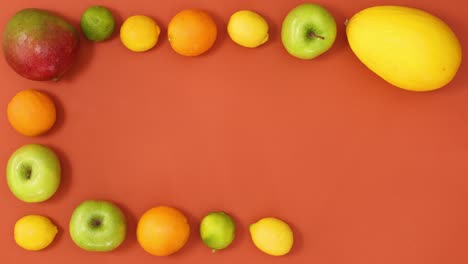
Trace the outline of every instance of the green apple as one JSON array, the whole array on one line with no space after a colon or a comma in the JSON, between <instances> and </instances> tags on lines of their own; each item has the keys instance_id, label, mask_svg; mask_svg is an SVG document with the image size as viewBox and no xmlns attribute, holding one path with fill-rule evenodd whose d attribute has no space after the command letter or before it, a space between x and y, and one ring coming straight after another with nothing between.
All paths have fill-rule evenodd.
<instances>
[{"instance_id":1,"label":"green apple","mask_svg":"<svg viewBox=\"0 0 468 264\"><path fill-rule=\"evenodd\" d=\"M120 208L110 202L101 200L88 200L81 203L73 212L69 225L69 231L72 239L77 246L88 251L94 251L105 252L114 250L125 240L126 234L126 219Z\"/></svg>"},{"instance_id":2,"label":"green apple","mask_svg":"<svg viewBox=\"0 0 468 264\"><path fill-rule=\"evenodd\" d=\"M235 237L235 231L236 227L234 222L231 216L224 212L211 212L205 216L202 220L200 224L200 235L203 243L214 251L224 249L228 247L233 241Z\"/></svg>"},{"instance_id":3,"label":"green apple","mask_svg":"<svg viewBox=\"0 0 468 264\"><path fill-rule=\"evenodd\" d=\"M52 150L45 146L38 144L27 144L16 150L11 156L7 164L7 183L12 193L20 200L30 203L35 203L44 201L52 197L59 187L61 178L61 167L60 162L57 156Z\"/></svg>"},{"instance_id":4,"label":"green apple","mask_svg":"<svg viewBox=\"0 0 468 264\"><path fill-rule=\"evenodd\" d=\"M281 33L281 39L284 46L288 53L295 57L302 59L312 59L322 54L331 48L335 41L337 32L336 23L334 17L323 7L319 5L310 3L303 3L292 9L286 16L282 24Z\"/></svg>"}]
</instances>

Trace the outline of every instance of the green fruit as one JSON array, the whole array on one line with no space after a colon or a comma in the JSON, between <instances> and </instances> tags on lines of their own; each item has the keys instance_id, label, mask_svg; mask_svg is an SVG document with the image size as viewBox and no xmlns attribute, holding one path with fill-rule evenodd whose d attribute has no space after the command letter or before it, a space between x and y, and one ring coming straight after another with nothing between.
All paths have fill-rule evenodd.
<instances>
[{"instance_id":1,"label":"green fruit","mask_svg":"<svg viewBox=\"0 0 468 264\"><path fill-rule=\"evenodd\" d=\"M112 35L114 31L115 24L115 20L110 10L104 7L98 6L91 6L85 10L81 18L81 27L83 32L87 39L97 42L103 41L109 39Z\"/></svg>"},{"instance_id":2,"label":"green fruit","mask_svg":"<svg viewBox=\"0 0 468 264\"><path fill-rule=\"evenodd\" d=\"M38 81L57 80L68 70L75 61L77 57L79 44L79 33L71 24L62 18L48 11L29 8L17 12L8 22L3 32L2 40L3 52L8 65L16 72L25 78Z\"/></svg>"},{"instance_id":3,"label":"green fruit","mask_svg":"<svg viewBox=\"0 0 468 264\"><path fill-rule=\"evenodd\" d=\"M25 202L31 203L42 202L52 197L59 187L61 178L61 169L60 162L55 153L50 149L44 146L37 144L29 144L21 147L12 154L7 165L7 183L12 193L19 199Z\"/></svg>"},{"instance_id":4,"label":"green fruit","mask_svg":"<svg viewBox=\"0 0 468 264\"><path fill-rule=\"evenodd\" d=\"M235 237L235 223L231 217L227 213L223 212L211 212L202 219L200 226L200 234L201 238L205 245L212 249L213 251L227 248L233 241Z\"/></svg>"},{"instance_id":5,"label":"green fruit","mask_svg":"<svg viewBox=\"0 0 468 264\"><path fill-rule=\"evenodd\" d=\"M324 7L316 4L304 3L292 9L287 15L282 23L281 34L282 43L289 54L300 59L312 59L322 54L331 48L335 41L337 31L335 19Z\"/></svg>"},{"instance_id":6,"label":"green fruit","mask_svg":"<svg viewBox=\"0 0 468 264\"><path fill-rule=\"evenodd\" d=\"M266 254L274 256L280 256L285 255L289 253L292 247L294 242L294 238L292 230L288 224L282 220L277 218L272 217L268 217L262 219L255 223L250 225L249 229L251 236L252 240L256 247Z\"/></svg>"},{"instance_id":7,"label":"green fruit","mask_svg":"<svg viewBox=\"0 0 468 264\"><path fill-rule=\"evenodd\" d=\"M110 202L95 200L89 200L80 204L73 212L69 225L71 238L77 246L85 250L104 252L115 250L125 239L126 235L126 220L124 215L120 208Z\"/></svg>"}]
</instances>

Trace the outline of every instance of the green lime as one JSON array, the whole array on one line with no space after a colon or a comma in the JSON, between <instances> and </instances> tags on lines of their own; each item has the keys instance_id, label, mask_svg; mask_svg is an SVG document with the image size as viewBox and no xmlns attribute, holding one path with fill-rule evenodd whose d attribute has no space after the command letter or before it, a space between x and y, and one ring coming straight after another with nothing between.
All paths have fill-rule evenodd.
<instances>
[{"instance_id":1,"label":"green lime","mask_svg":"<svg viewBox=\"0 0 468 264\"><path fill-rule=\"evenodd\" d=\"M211 212L204 217L201 222L200 227L200 232L201 238L205 245L212 249L214 251L223 249L227 247L231 244L235 237L235 224L233 220L227 213L223 212Z\"/></svg>"},{"instance_id":2,"label":"green lime","mask_svg":"<svg viewBox=\"0 0 468 264\"><path fill-rule=\"evenodd\" d=\"M115 20L110 10L104 7L100 6L91 6L86 9L81 18L81 28L83 32L87 39L98 42L103 41L111 37L113 33L115 25Z\"/></svg>"}]
</instances>

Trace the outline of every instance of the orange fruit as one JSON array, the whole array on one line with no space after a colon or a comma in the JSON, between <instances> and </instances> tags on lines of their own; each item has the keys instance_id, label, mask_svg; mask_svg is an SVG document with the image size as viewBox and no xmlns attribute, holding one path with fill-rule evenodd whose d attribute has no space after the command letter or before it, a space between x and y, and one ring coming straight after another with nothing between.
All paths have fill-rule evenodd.
<instances>
[{"instance_id":1,"label":"orange fruit","mask_svg":"<svg viewBox=\"0 0 468 264\"><path fill-rule=\"evenodd\" d=\"M201 10L191 9L187 9L176 14L171 20L168 26L168 39L174 51L181 55L188 56L197 56L209 50L213 45L217 36L217 25L209 14Z\"/></svg>"},{"instance_id":2,"label":"orange fruit","mask_svg":"<svg viewBox=\"0 0 468 264\"><path fill-rule=\"evenodd\" d=\"M56 118L56 109L53 100L45 93L32 89L27 89L17 93L10 101L7 108L7 113L8 119L13 128L20 133L27 136L36 136L44 133L50 129L55 124Z\"/></svg>"},{"instance_id":3,"label":"orange fruit","mask_svg":"<svg viewBox=\"0 0 468 264\"><path fill-rule=\"evenodd\" d=\"M186 216L178 210L174 208L166 206L160 206L149 209L141 217L137 225L137 239L140 245L144 250L152 255L159 256L167 256L177 252L185 245L188 240L190 232L190 227Z\"/></svg>"}]
</instances>

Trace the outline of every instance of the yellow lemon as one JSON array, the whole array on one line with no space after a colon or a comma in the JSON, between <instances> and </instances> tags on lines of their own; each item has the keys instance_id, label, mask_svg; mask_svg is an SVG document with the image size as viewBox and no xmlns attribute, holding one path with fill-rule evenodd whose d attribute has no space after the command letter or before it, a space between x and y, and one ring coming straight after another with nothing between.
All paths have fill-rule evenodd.
<instances>
[{"instance_id":1,"label":"yellow lemon","mask_svg":"<svg viewBox=\"0 0 468 264\"><path fill-rule=\"evenodd\" d=\"M46 217L38 215L29 215L23 217L16 222L14 229L14 237L17 244L21 247L27 250L34 251L42 250L50 245L54 239L58 231L57 227Z\"/></svg>"},{"instance_id":2,"label":"yellow lemon","mask_svg":"<svg viewBox=\"0 0 468 264\"><path fill-rule=\"evenodd\" d=\"M139 15L128 17L122 25L120 31L120 38L123 44L130 50L136 52L143 52L151 49L155 46L158 41L161 30L155 21L151 18L146 16Z\"/></svg>"},{"instance_id":3,"label":"yellow lemon","mask_svg":"<svg viewBox=\"0 0 468 264\"><path fill-rule=\"evenodd\" d=\"M230 37L233 41L239 45L250 48L254 48L259 46L267 42L269 38L268 29L269 31L269 26L265 19L259 14L249 10L242 10L238 11L231 16L228 23L227 30Z\"/></svg>"},{"instance_id":4,"label":"yellow lemon","mask_svg":"<svg viewBox=\"0 0 468 264\"><path fill-rule=\"evenodd\" d=\"M438 89L449 83L455 76L461 63L462 54L460 42L449 26L440 19L422 10L400 6L375 6L362 10L351 17L346 26L346 32L351 49L362 63L387 82L402 89L417 91L426 91Z\"/></svg>"},{"instance_id":5,"label":"yellow lemon","mask_svg":"<svg viewBox=\"0 0 468 264\"><path fill-rule=\"evenodd\" d=\"M251 236L252 240L256 247L265 253L274 256L281 256L289 253L293 245L294 241L293 231L287 223L280 219L272 217L268 217L262 219L255 223L250 225L249 229Z\"/></svg>"}]
</instances>

